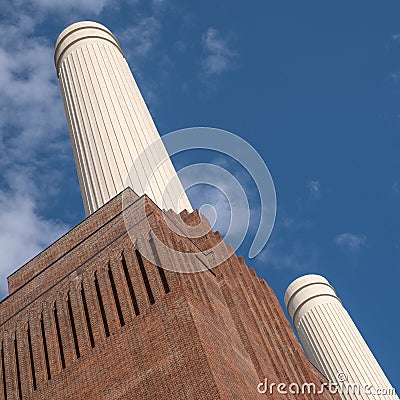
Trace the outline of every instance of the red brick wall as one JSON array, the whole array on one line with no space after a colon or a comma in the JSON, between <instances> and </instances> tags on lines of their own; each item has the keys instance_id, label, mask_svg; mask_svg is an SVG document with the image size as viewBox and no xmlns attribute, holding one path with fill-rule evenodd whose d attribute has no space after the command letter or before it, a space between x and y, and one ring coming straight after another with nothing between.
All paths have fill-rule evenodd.
<instances>
[{"instance_id":1,"label":"red brick wall","mask_svg":"<svg viewBox=\"0 0 400 400\"><path fill-rule=\"evenodd\" d=\"M162 270L137 253L125 226L120 194L15 273L9 278L10 296L0 303L0 399L164 399L256 399L265 397L257 393L257 384L267 377L270 382L311 382L320 383L321 377L307 360L272 290L234 254L212 270L189 274ZM201 250L205 253L222 239L220 235L211 231L194 241L171 232L164 219L172 217L171 212L163 213L147 198L146 212L153 234L175 249L186 253ZM141 201L128 189L130 204L126 210L136 221L131 228L131 237L150 245L147 222L135 217L141 213ZM171 256L157 248L162 265L169 256L178 266L185 261L178 254ZM189 225L195 226L199 221L198 212L181 214ZM287 395L280 398L315 398L311 395ZM231 250L223 244L213 257ZM331 398L326 394L319 398Z\"/></svg>"}]
</instances>

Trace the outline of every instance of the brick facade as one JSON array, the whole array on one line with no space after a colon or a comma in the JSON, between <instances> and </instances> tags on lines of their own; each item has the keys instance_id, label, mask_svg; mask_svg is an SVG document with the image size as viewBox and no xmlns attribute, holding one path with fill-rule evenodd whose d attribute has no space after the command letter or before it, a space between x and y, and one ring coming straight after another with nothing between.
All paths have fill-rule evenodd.
<instances>
[{"instance_id":1,"label":"brick facade","mask_svg":"<svg viewBox=\"0 0 400 400\"><path fill-rule=\"evenodd\" d=\"M257 392L257 385L267 377L269 382L299 383L312 382L319 386L324 379L307 360L273 292L264 280L258 278L254 270L247 267L243 259L233 254L218 266L200 272L188 274L162 269L141 255L130 238L141 240L160 261L161 267L169 256L169 262L188 267L178 253L171 256L154 246L151 235L155 235L170 247L186 253L201 250L206 263L211 254L206 251L222 241L218 232L209 232L194 240L172 232L165 220L177 218L170 212L163 212L145 196L139 198L129 189L125 189L124 197L120 194L8 278L10 295L0 303L0 399L108 399L196 399L207 400L230 399L260 399L268 397ZM328 392L321 395L279 395L274 391L273 399L334 399ZM199 214L195 211L190 214L183 212L180 217L191 227L199 223ZM123 210L137 221L126 229ZM145 205L146 221L137 217L143 210L143 201ZM222 251L230 252L230 248L222 243ZM153 233L148 233L148 222Z\"/></svg>"}]
</instances>

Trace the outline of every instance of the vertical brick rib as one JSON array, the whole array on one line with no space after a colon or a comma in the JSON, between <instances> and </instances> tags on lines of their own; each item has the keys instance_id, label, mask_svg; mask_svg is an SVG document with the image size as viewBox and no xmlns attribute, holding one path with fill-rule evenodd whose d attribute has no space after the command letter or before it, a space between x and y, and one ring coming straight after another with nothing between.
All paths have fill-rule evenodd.
<instances>
[{"instance_id":1,"label":"vertical brick rib","mask_svg":"<svg viewBox=\"0 0 400 400\"><path fill-rule=\"evenodd\" d=\"M1 351L0 357L1 367L1 391L5 400L9 399L8 398L7 389L7 385L6 372L4 347L3 340L1 342L1 347L0 351Z\"/></svg>"},{"instance_id":2,"label":"vertical brick rib","mask_svg":"<svg viewBox=\"0 0 400 400\"><path fill-rule=\"evenodd\" d=\"M60 358L61 366L64 370L66 366L65 357L64 344L63 339L61 333L59 313L59 311L57 308L57 303L55 303L53 310L54 321L55 325L57 339L58 349L58 353Z\"/></svg>"},{"instance_id":3,"label":"vertical brick rib","mask_svg":"<svg viewBox=\"0 0 400 400\"><path fill-rule=\"evenodd\" d=\"M17 323L17 328L15 334L16 341L18 352L18 360L20 375L21 382L20 383L21 389L20 393L22 398L28 398L33 390L33 385L31 369L30 356L28 337L29 325L27 321L21 324Z\"/></svg>"},{"instance_id":4,"label":"vertical brick rib","mask_svg":"<svg viewBox=\"0 0 400 400\"><path fill-rule=\"evenodd\" d=\"M184 271L191 270L187 267L189 264L188 260L191 258L187 254L189 251L183 240L178 237L174 237L172 234L172 240L174 243L180 265L182 265L182 270ZM197 278L198 272L192 273L188 272L190 273L184 274L183 280L187 282L192 288L194 295L200 299L204 302L205 300L200 286Z\"/></svg>"},{"instance_id":5,"label":"vertical brick rib","mask_svg":"<svg viewBox=\"0 0 400 400\"><path fill-rule=\"evenodd\" d=\"M40 321L40 314L32 314L30 318L29 324L31 336L32 348L32 353L34 362L37 388L47 380L46 366L45 363L43 345L41 334Z\"/></svg>"},{"instance_id":6,"label":"vertical brick rib","mask_svg":"<svg viewBox=\"0 0 400 400\"><path fill-rule=\"evenodd\" d=\"M115 334L120 328L117 312L114 301L111 287L111 283L109 279L108 271L109 265L108 260L105 264L105 267L101 268L96 274L98 278L100 292L103 304L105 317L108 327L109 331L109 335Z\"/></svg>"},{"instance_id":7,"label":"vertical brick rib","mask_svg":"<svg viewBox=\"0 0 400 400\"><path fill-rule=\"evenodd\" d=\"M76 359L80 358L80 350L78 337L76 321L76 315L75 317L76 312L74 313L73 307L71 299L71 293L69 290L67 297L67 306L69 325L71 331L75 353L75 357Z\"/></svg>"},{"instance_id":8,"label":"vertical brick rib","mask_svg":"<svg viewBox=\"0 0 400 400\"><path fill-rule=\"evenodd\" d=\"M106 337L110 336L110 331L106 313L104 303L103 295L100 288L99 278L96 270L94 277L94 282L96 298L98 307L99 307L100 315L104 333Z\"/></svg>"},{"instance_id":9,"label":"vertical brick rib","mask_svg":"<svg viewBox=\"0 0 400 400\"><path fill-rule=\"evenodd\" d=\"M18 346L18 340L16 332L13 340L14 350L15 369L16 373L17 387L16 398L17 396L19 400L22 400L22 384L21 379L22 381L21 374L20 358Z\"/></svg>"},{"instance_id":10,"label":"vertical brick rib","mask_svg":"<svg viewBox=\"0 0 400 400\"><path fill-rule=\"evenodd\" d=\"M89 276L83 280L83 286L85 298L87 306L91 329L95 345L102 343L106 337L104 330L100 307L98 300L95 285L94 276Z\"/></svg>"},{"instance_id":11,"label":"vertical brick rib","mask_svg":"<svg viewBox=\"0 0 400 400\"><path fill-rule=\"evenodd\" d=\"M263 329L262 318L258 309L252 293L249 289L249 283L247 279L246 272L240 265L239 260L235 255L231 259L233 267L233 280L236 284L236 288L239 292L239 298L242 298L246 303L242 310L249 310L244 315L251 318L252 328L252 341L257 344L259 357L263 359L263 369L268 368L268 365L272 364L272 371L264 370L264 375L262 378L266 377L271 379L270 376L274 375L279 376L278 374L280 370L276 363L280 361L276 350L276 343L273 342L267 331ZM271 357L270 351L265 352L265 349L269 349L269 345L275 351L275 357ZM274 360L271 364L269 357Z\"/></svg>"},{"instance_id":12,"label":"vertical brick rib","mask_svg":"<svg viewBox=\"0 0 400 400\"><path fill-rule=\"evenodd\" d=\"M232 298L229 288L223 278L221 276L220 286L227 305L232 318L236 328L239 334L240 339L244 347L249 355L255 369L260 380L265 378L261 367L259 363L256 355L245 329L236 306Z\"/></svg>"},{"instance_id":13,"label":"vertical brick rib","mask_svg":"<svg viewBox=\"0 0 400 400\"><path fill-rule=\"evenodd\" d=\"M81 290L82 286L82 282L77 283L75 282L70 285L69 290L69 298L73 316L74 318L77 340L78 341L79 353L81 356L87 353L91 347L90 344L90 340L88 330L86 324L86 319L85 312L82 301Z\"/></svg>"},{"instance_id":14,"label":"vertical brick rib","mask_svg":"<svg viewBox=\"0 0 400 400\"><path fill-rule=\"evenodd\" d=\"M294 381L305 382L304 378L293 362L293 358L287 353L288 347L285 336L281 328L282 322L282 316L275 314L275 318L273 318L276 328L280 344L278 348L280 352L279 356L283 363L286 379L288 379L288 382ZM248 287L249 292L251 292L255 303L260 310L260 322L264 321L266 314L263 308L263 304L259 300L263 298L260 296L256 296L257 288L254 281L254 270L250 269L243 265L243 269L247 277ZM261 289L262 288L258 287L261 295ZM264 327L266 331L266 326L264 323Z\"/></svg>"},{"instance_id":15,"label":"vertical brick rib","mask_svg":"<svg viewBox=\"0 0 400 400\"><path fill-rule=\"evenodd\" d=\"M152 232L150 232L150 238L154 247L154 250L158 257L160 261L160 265L163 269L164 274L168 283L169 291L174 290L180 284L179 274L172 271L168 268L164 268L165 265L172 267L175 267L174 254L168 249L174 249L171 240L171 235L166 231L166 227L162 224L159 223L152 226ZM156 238L161 241L162 245L161 246L157 245L157 241Z\"/></svg>"},{"instance_id":16,"label":"vertical brick rib","mask_svg":"<svg viewBox=\"0 0 400 400\"><path fill-rule=\"evenodd\" d=\"M60 290L57 300L57 309L60 329L60 333L63 349L65 359L65 363L66 367L72 364L76 359L74 341L71 328L71 322L69 317L68 302L67 304L68 296L68 291L64 289L65 290Z\"/></svg>"},{"instance_id":17,"label":"vertical brick rib","mask_svg":"<svg viewBox=\"0 0 400 400\"><path fill-rule=\"evenodd\" d=\"M126 287L128 291L130 301L126 302L129 304L131 309L133 309L133 314L137 317L140 313L140 311L136 293L135 292L132 280L132 276L128 268L127 262L123 251L121 254L121 258L120 262L122 269L124 280L125 285L122 287ZM132 315L132 311L130 314Z\"/></svg>"},{"instance_id":18,"label":"vertical brick rib","mask_svg":"<svg viewBox=\"0 0 400 400\"><path fill-rule=\"evenodd\" d=\"M277 375L280 379L284 378L287 382L296 382L301 384L308 381L301 382L301 376L298 375L294 369L293 371L293 365L290 365L291 362L286 356L284 349L285 344L284 343L285 338L280 329L281 322L279 316L276 316L275 311L271 303L272 299L268 297L262 303L265 308L265 314L266 319L265 323L266 327L266 330L271 332L273 338L274 344L274 350L276 358L280 361L281 367L281 373ZM262 293L260 291L260 296Z\"/></svg>"},{"instance_id":19,"label":"vertical brick rib","mask_svg":"<svg viewBox=\"0 0 400 400\"><path fill-rule=\"evenodd\" d=\"M269 375L273 376L274 375L279 376L279 371L280 373L282 367L277 366L280 360L277 354L275 344L268 330L266 330L264 339L266 354L269 359L269 362L264 364L264 368L271 363L272 371L264 371L264 377L267 377L271 379ZM249 295L244 288L242 283L239 280L236 285L236 289L238 293L238 299L242 299L244 306L242 306L243 310L249 309L253 308L250 303ZM253 324L258 324L255 320L254 314L251 312L247 313L253 320Z\"/></svg>"},{"instance_id":20,"label":"vertical brick rib","mask_svg":"<svg viewBox=\"0 0 400 400\"><path fill-rule=\"evenodd\" d=\"M92 319L90 315L89 309L87 301L87 296L85 288L85 286L82 282L79 292L80 292L80 300L82 304L82 310L85 323L86 330L85 331L87 334L88 342L89 344L92 349L95 345L93 330L92 325Z\"/></svg>"},{"instance_id":21,"label":"vertical brick rib","mask_svg":"<svg viewBox=\"0 0 400 400\"><path fill-rule=\"evenodd\" d=\"M37 386L36 371L36 364L33 351L32 336L32 334L30 322L28 322L27 333L28 348L29 354L29 361L30 369L32 384L32 390L36 390Z\"/></svg>"},{"instance_id":22,"label":"vertical brick rib","mask_svg":"<svg viewBox=\"0 0 400 400\"><path fill-rule=\"evenodd\" d=\"M150 247L152 251L153 256L155 260L156 265L163 287L165 294L169 293L170 290L167 278L164 270L162 267L161 261L159 256L153 239L150 236L149 243Z\"/></svg>"},{"instance_id":23,"label":"vertical brick rib","mask_svg":"<svg viewBox=\"0 0 400 400\"><path fill-rule=\"evenodd\" d=\"M46 373L46 379L49 380L51 379L51 369L49 355L48 339L47 337L44 319L45 318L44 313L43 311L40 317L40 327L41 331L40 334L42 342L43 351L45 363Z\"/></svg>"},{"instance_id":24,"label":"vertical brick rib","mask_svg":"<svg viewBox=\"0 0 400 400\"><path fill-rule=\"evenodd\" d=\"M12 399L12 400L16 399L15 395L18 389L17 387L16 374L15 360L14 349L14 342L12 337L7 334L4 338L4 357L5 373L6 377L5 378L7 389L7 395L8 399Z\"/></svg>"},{"instance_id":25,"label":"vertical brick rib","mask_svg":"<svg viewBox=\"0 0 400 400\"><path fill-rule=\"evenodd\" d=\"M293 332L281 308L275 307L280 304L275 302L276 297L264 281L259 279L254 270L250 270L254 286L259 289L260 298L260 302L264 310L267 310L269 305L270 306L269 310L273 313L272 315L273 319L279 323L280 332L278 332L281 336L284 344L283 351L287 356L288 362L294 374L293 380L300 383L309 382L317 382L312 378L307 369L308 363L303 353L303 358L301 358L301 354L302 350L299 343L294 336ZM263 287L268 288L269 295L268 299ZM312 394L308 396L312 398L316 397Z\"/></svg>"},{"instance_id":26,"label":"vertical brick rib","mask_svg":"<svg viewBox=\"0 0 400 400\"><path fill-rule=\"evenodd\" d=\"M147 232L146 235L142 235L139 239L140 245L136 250L136 258L140 268L145 286L148 293L150 303L151 303L150 298L153 297L153 302L157 302L161 300L165 294L165 291L161 277L159 266L157 264L158 253L154 253L155 248L151 246L152 237L151 232ZM154 225L155 218L153 214L150 217L150 224ZM143 252L140 251L143 246ZM148 284L145 283L147 279Z\"/></svg>"},{"instance_id":27,"label":"vertical brick rib","mask_svg":"<svg viewBox=\"0 0 400 400\"><path fill-rule=\"evenodd\" d=\"M43 328L44 348L46 344L49 365L50 377L56 374L62 369L58 346L58 342L56 330L54 322L54 311L53 304L46 306L43 310Z\"/></svg>"},{"instance_id":28,"label":"vertical brick rib","mask_svg":"<svg viewBox=\"0 0 400 400\"><path fill-rule=\"evenodd\" d=\"M141 313L148 308L149 303L146 291L140 271L136 258L132 244L131 245L132 247L125 246L124 251L124 257L132 284L136 299L139 311Z\"/></svg>"},{"instance_id":29,"label":"vertical brick rib","mask_svg":"<svg viewBox=\"0 0 400 400\"><path fill-rule=\"evenodd\" d=\"M206 285L204 279L204 274L209 272L202 270L197 272L190 274L194 283L195 283L196 287L199 292L202 299L207 305L212 306L208 292L209 288ZM197 256L194 254L197 253L199 249L194 248L193 244L189 241L181 241L185 252L192 255L189 256L189 260Z\"/></svg>"},{"instance_id":30,"label":"vertical brick rib","mask_svg":"<svg viewBox=\"0 0 400 400\"><path fill-rule=\"evenodd\" d=\"M110 266L115 284L116 290L120 304L122 316L124 323L128 325L132 322L136 315L131 298L128 285L124 273L121 259L122 251L118 251L113 254L110 260Z\"/></svg>"},{"instance_id":31,"label":"vertical brick rib","mask_svg":"<svg viewBox=\"0 0 400 400\"><path fill-rule=\"evenodd\" d=\"M296 372L296 381L300 383L309 382L315 382L315 380L309 371L311 370L309 367L310 365L303 352L299 343L296 339L285 316L284 316L283 311L280 307L275 295L264 280L259 280L261 286L261 290L260 294L263 294L263 303L275 322L275 325L279 325L280 331L277 331L278 333L286 343L285 347L291 354L290 360Z\"/></svg>"},{"instance_id":32,"label":"vertical brick rib","mask_svg":"<svg viewBox=\"0 0 400 400\"><path fill-rule=\"evenodd\" d=\"M139 268L143 284L144 284L150 305L154 304L155 302L154 290L156 286L152 274L150 273L151 263L147 262L146 258L142 256L139 250L135 249L136 262Z\"/></svg>"},{"instance_id":33,"label":"vertical brick rib","mask_svg":"<svg viewBox=\"0 0 400 400\"><path fill-rule=\"evenodd\" d=\"M120 295L118 292L116 284L114 269L110 262L109 261L108 270L108 276L110 283L114 301L114 304L117 311L118 318L120 326L121 327L125 325L125 321L123 313L121 304Z\"/></svg>"}]
</instances>

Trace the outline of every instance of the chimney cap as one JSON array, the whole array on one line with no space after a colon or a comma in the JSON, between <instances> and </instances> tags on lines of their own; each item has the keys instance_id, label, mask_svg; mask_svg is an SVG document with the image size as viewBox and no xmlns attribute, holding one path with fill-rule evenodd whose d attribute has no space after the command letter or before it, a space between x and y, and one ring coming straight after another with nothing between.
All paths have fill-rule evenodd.
<instances>
[{"instance_id":1,"label":"chimney cap","mask_svg":"<svg viewBox=\"0 0 400 400\"><path fill-rule=\"evenodd\" d=\"M108 28L101 24L93 21L80 21L70 25L63 30L58 37L55 45L54 60L57 71L63 59L68 55L71 48L83 39L103 39L116 46L123 56L123 53L121 47L117 39Z\"/></svg>"},{"instance_id":2,"label":"chimney cap","mask_svg":"<svg viewBox=\"0 0 400 400\"><path fill-rule=\"evenodd\" d=\"M334 289L330 284L327 279L320 275L312 274L308 274L295 279L288 287L284 296L284 302L289 315L292 320L294 325L296 328L303 315L309 311L314 306L328 302L337 302L341 303Z\"/></svg>"}]
</instances>

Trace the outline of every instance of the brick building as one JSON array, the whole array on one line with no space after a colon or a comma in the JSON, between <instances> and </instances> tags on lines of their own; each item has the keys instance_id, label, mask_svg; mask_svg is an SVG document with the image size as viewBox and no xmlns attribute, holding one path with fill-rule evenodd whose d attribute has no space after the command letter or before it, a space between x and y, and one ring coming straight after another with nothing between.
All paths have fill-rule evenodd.
<instances>
[{"instance_id":1,"label":"brick building","mask_svg":"<svg viewBox=\"0 0 400 400\"><path fill-rule=\"evenodd\" d=\"M211 231L195 240L173 232L166 221L171 213L161 211L147 196L138 197L129 189L117 196L9 277L8 281L10 295L0 303L1 370L0 379L0 398L13 399L251 399L265 398L256 389L265 378L274 383L315 383L318 389L325 380L306 358L271 288L246 265L241 257L233 255L216 268L195 273L177 273L162 268L164 254L156 249L151 235L157 235L165 244L182 252L201 251L208 257L207 249L221 241L220 234ZM134 235L154 251L161 265L154 265L141 255L130 239ZM146 210L146 218L151 227L150 235L142 218L127 228L123 214L128 213L135 219L144 201ZM301 399L332 398L329 392L319 395L278 395L275 390L273 398ZM199 222L199 213L180 213L186 224L195 225ZM131 200L122 202L122 195ZM169 262L182 263L178 258Z\"/></svg>"}]
</instances>

